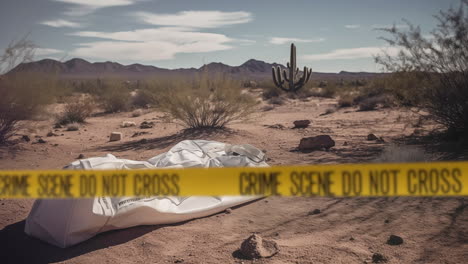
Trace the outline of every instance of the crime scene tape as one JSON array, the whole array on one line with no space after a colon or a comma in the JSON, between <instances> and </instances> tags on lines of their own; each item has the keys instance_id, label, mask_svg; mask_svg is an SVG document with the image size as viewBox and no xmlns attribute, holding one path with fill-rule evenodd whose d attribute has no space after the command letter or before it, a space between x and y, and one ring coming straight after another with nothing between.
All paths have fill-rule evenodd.
<instances>
[{"instance_id":1,"label":"crime scene tape","mask_svg":"<svg viewBox=\"0 0 468 264\"><path fill-rule=\"evenodd\" d=\"M190 196L253 195L268 196L272 195L287 196L319 196L338 197L373 196L468 196L468 162L440 162L435 163L371 164L353 164L331 165L259 167L215 168L158 169L138 170L54 170L0 171L0 198L81 198L107 196L113 197L126 196Z\"/></svg>"}]
</instances>

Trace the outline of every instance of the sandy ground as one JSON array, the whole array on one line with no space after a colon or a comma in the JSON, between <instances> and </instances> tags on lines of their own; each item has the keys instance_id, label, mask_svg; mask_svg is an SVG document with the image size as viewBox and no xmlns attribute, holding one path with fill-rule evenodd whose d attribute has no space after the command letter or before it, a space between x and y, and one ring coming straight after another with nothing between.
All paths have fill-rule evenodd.
<instances>
[{"instance_id":1,"label":"sandy ground","mask_svg":"<svg viewBox=\"0 0 468 264\"><path fill-rule=\"evenodd\" d=\"M224 213L175 225L155 226L144 226L109 232L67 249L56 248L24 234L24 222L34 200L0 200L0 263L46 263L55 262L78 263L250 263L238 253L241 242L254 232L279 243L280 252L271 258L252 261L258 263L372 263L372 255L377 252L387 257L389 263L464 263L468 257L468 211L467 198L291 198L270 197L235 208L230 214ZM424 134L424 127L416 127L406 124L417 123L414 112L395 109L385 109L367 112L358 112L353 108L345 108L328 115L320 115L337 103L334 99L313 98L307 101L292 100L269 111L258 112L247 122L234 124L224 131L183 131L183 126L166 122L161 113L150 112L138 117L125 113L92 117L77 131L54 130L52 120L27 122L19 133L31 136L31 142L22 142L0 150L0 169L58 169L77 159L79 154L89 157L111 153L120 158L145 160L165 151L180 141L186 139L208 139L231 143L248 143L266 151L270 165L333 163L356 163L374 160L385 147L415 132ZM303 153L295 151L301 137L328 134L336 141L336 146L329 151ZM154 129L120 128L121 121L132 121L138 124L145 120L156 122ZM292 121L307 118L313 122L308 129L292 129ZM404 244L397 246L386 245L386 241L391 234L398 235L404 239ZM108 136L113 130L124 133L123 141L108 143ZM384 144L365 140L369 132L385 138ZM131 138L134 133L143 131L149 133ZM36 136L43 138L47 143L36 143ZM284 125L284 129L267 127L276 124ZM50 130L59 136L45 137ZM320 214L309 214L315 209L321 209Z\"/></svg>"}]
</instances>

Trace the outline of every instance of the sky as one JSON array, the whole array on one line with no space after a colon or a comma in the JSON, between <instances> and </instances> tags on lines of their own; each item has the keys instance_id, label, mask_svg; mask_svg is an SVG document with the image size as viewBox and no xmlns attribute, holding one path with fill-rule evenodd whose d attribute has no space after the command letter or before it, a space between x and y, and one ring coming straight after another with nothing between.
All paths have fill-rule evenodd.
<instances>
[{"instance_id":1,"label":"sky","mask_svg":"<svg viewBox=\"0 0 468 264\"><path fill-rule=\"evenodd\" d=\"M37 45L36 59L51 58L64 61L77 57L93 62L112 61L127 64L137 63L165 68L196 68L211 62L221 62L235 67L250 59L254 59L285 64L289 59L289 46L292 42L296 44L298 67L307 66L318 72L361 71L377 72L382 66L375 64L373 57L384 50L392 51L380 37L389 36L378 28L395 26L403 30L407 28L404 19L420 27L426 35L438 24L434 17L439 11L458 6L459 0L241 0L9 0L0 0L0 53L12 41L17 40L26 35Z\"/></svg>"}]
</instances>

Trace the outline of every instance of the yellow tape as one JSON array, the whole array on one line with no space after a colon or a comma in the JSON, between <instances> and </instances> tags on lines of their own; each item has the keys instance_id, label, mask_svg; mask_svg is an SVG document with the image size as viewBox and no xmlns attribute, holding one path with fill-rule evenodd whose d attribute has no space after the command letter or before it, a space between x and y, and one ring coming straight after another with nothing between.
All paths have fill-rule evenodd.
<instances>
[{"instance_id":1,"label":"yellow tape","mask_svg":"<svg viewBox=\"0 0 468 264\"><path fill-rule=\"evenodd\" d=\"M271 195L292 196L329 196L333 197L350 196L468 196L468 162L445 162L443 163L382 164L324 165L310 166L291 166L260 168L206 168L133 170L58 170L36 171L0 171L0 198L78 198L104 196L180 196L203 195L258 195L267 196Z\"/></svg>"}]
</instances>

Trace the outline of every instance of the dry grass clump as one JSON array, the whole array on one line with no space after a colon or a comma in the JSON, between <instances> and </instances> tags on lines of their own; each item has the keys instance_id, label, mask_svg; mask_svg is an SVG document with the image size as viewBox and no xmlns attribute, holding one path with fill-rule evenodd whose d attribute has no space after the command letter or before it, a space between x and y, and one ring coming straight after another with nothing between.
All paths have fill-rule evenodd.
<instances>
[{"instance_id":1,"label":"dry grass clump","mask_svg":"<svg viewBox=\"0 0 468 264\"><path fill-rule=\"evenodd\" d=\"M338 101L338 107L341 108L350 107L354 105L354 97L350 95L342 95Z\"/></svg>"},{"instance_id":2,"label":"dry grass clump","mask_svg":"<svg viewBox=\"0 0 468 264\"><path fill-rule=\"evenodd\" d=\"M95 108L95 104L92 98L88 97L81 97L77 99L71 100L65 104L64 108L64 112L57 116L56 123L60 125L66 125L72 123L84 123L86 119L91 115Z\"/></svg>"},{"instance_id":3,"label":"dry grass clump","mask_svg":"<svg viewBox=\"0 0 468 264\"><path fill-rule=\"evenodd\" d=\"M247 118L254 110L257 103L253 97L247 94L242 93L242 83L222 77L210 77L206 74L202 74L193 80L174 80L170 83L166 82L162 90L160 101L160 109L189 128L223 128L230 122Z\"/></svg>"}]
</instances>

